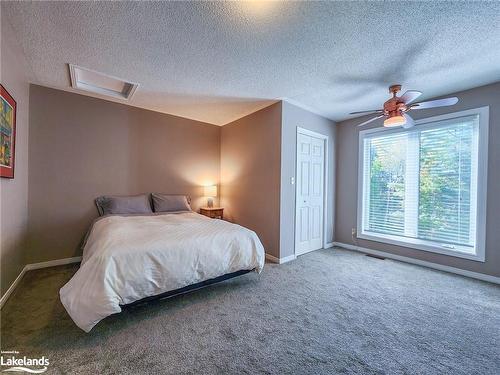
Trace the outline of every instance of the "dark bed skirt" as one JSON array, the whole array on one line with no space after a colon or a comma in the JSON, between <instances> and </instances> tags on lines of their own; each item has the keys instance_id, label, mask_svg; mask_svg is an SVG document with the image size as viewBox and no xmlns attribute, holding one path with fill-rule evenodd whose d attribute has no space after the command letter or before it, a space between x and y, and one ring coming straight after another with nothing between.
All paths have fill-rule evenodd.
<instances>
[{"instance_id":1,"label":"dark bed skirt","mask_svg":"<svg viewBox=\"0 0 500 375\"><path fill-rule=\"evenodd\" d=\"M174 297L180 295L220 282L242 275L250 272L254 270L242 270L227 274L214 278L203 281L195 284L189 285L185 287L166 292L161 294L144 298L125 305L119 305L122 307L128 307L133 306L155 300Z\"/></svg>"}]
</instances>

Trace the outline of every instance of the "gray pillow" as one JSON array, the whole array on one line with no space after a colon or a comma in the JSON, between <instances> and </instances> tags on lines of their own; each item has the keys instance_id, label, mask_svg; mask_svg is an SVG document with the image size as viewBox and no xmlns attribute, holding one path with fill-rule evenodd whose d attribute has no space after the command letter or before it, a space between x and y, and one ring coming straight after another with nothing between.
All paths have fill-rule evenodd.
<instances>
[{"instance_id":1,"label":"gray pillow","mask_svg":"<svg viewBox=\"0 0 500 375\"><path fill-rule=\"evenodd\" d=\"M154 210L156 212L163 212L186 211L191 211L190 202L189 196L181 195L172 195L157 193L152 193L152 198Z\"/></svg>"},{"instance_id":2,"label":"gray pillow","mask_svg":"<svg viewBox=\"0 0 500 375\"><path fill-rule=\"evenodd\" d=\"M143 195L129 196L102 196L96 199L96 203L100 216L111 214L139 214L152 213L150 199L148 194L141 194Z\"/></svg>"}]
</instances>

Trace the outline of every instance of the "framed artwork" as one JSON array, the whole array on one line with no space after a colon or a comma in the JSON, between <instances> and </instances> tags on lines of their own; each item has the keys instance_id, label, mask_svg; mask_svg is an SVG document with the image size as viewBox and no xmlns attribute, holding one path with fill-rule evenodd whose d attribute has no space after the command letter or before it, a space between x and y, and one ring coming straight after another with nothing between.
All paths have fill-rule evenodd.
<instances>
[{"instance_id":1,"label":"framed artwork","mask_svg":"<svg viewBox=\"0 0 500 375\"><path fill-rule=\"evenodd\" d=\"M14 178L15 147L16 125L16 102L3 86L4 85L0 85L0 177L9 178Z\"/></svg>"}]
</instances>

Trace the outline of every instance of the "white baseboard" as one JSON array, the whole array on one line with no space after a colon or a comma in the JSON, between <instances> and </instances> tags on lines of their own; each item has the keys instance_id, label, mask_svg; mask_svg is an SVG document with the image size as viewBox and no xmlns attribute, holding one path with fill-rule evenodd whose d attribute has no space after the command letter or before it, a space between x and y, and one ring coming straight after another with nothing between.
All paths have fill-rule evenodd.
<instances>
[{"instance_id":1,"label":"white baseboard","mask_svg":"<svg viewBox=\"0 0 500 375\"><path fill-rule=\"evenodd\" d=\"M29 264L25 265L20 273L4 294L0 299L0 310L18 285L27 271L34 270L44 268L80 262L83 257L77 257L67 258L49 261Z\"/></svg>"},{"instance_id":2,"label":"white baseboard","mask_svg":"<svg viewBox=\"0 0 500 375\"><path fill-rule=\"evenodd\" d=\"M500 284L500 277L493 276L476 272L465 270L458 268L434 263L403 256L397 255L390 253L357 246L339 242L334 242L334 246L369 254L380 256L387 258L430 268L442 271L456 274L472 278L497 284Z\"/></svg>"},{"instance_id":3,"label":"white baseboard","mask_svg":"<svg viewBox=\"0 0 500 375\"><path fill-rule=\"evenodd\" d=\"M76 257L60 259L43 262L29 264L25 265L27 270L32 270L51 267L55 266L64 265L68 264L81 262L82 258L81 256L77 257Z\"/></svg>"},{"instance_id":4,"label":"white baseboard","mask_svg":"<svg viewBox=\"0 0 500 375\"><path fill-rule=\"evenodd\" d=\"M266 253L265 258L266 256L266 259L273 263L282 264L296 259L296 257L295 255L291 255L283 258L278 258L269 254Z\"/></svg>"},{"instance_id":5,"label":"white baseboard","mask_svg":"<svg viewBox=\"0 0 500 375\"><path fill-rule=\"evenodd\" d=\"M21 271L14 281L10 286L6 292L4 293L0 299L0 309L1 309L15 289L20 282L26 272L27 272L26 265Z\"/></svg>"},{"instance_id":6,"label":"white baseboard","mask_svg":"<svg viewBox=\"0 0 500 375\"><path fill-rule=\"evenodd\" d=\"M278 258L269 254L266 253L266 259L273 263L282 264L294 260L298 257L294 254L283 258ZM335 246L335 242L329 242L331 243L326 243L323 249L326 249L331 248Z\"/></svg>"}]
</instances>

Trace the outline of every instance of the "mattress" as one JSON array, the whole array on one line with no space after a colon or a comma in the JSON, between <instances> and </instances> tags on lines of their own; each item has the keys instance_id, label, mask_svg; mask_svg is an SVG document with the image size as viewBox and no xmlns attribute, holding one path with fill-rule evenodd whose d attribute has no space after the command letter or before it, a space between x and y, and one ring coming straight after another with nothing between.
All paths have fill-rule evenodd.
<instances>
[{"instance_id":1,"label":"mattress","mask_svg":"<svg viewBox=\"0 0 500 375\"><path fill-rule=\"evenodd\" d=\"M120 215L111 215L100 218L93 224L84 246L82 262L78 271L60 291L60 299L66 310L77 326L86 332L90 331L99 321L112 314L121 312L121 306L141 299L163 293L241 270L254 270L261 273L265 260L264 249L256 233L244 227L221 220L211 219L193 212L183 213L124 216Z\"/></svg>"}]
</instances>

